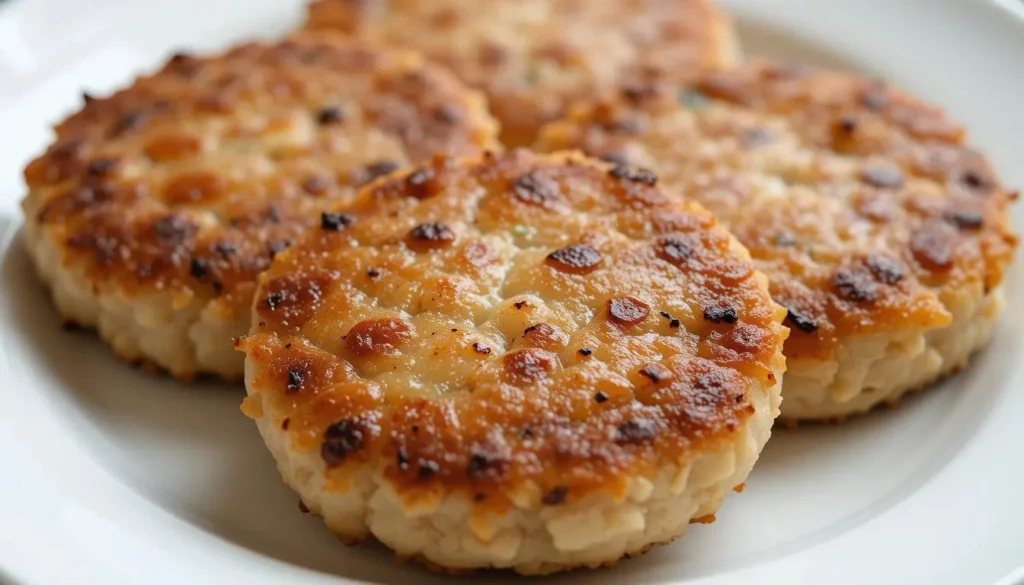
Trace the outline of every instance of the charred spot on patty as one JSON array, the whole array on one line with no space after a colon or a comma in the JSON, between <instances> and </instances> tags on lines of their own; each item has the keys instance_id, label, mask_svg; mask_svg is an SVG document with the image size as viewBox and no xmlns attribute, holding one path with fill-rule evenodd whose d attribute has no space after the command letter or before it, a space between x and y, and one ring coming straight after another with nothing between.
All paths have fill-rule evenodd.
<instances>
[{"instance_id":1,"label":"charred spot on patty","mask_svg":"<svg viewBox=\"0 0 1024 585\"><path fill-rule=\"evenodd\" d=\"M334 467L343 463L347 455L360 449L366 440L366 431L362 424L357 421L344 419L333 423L326 429L321 449L321 456L328 467Z\"/></svg>"},{"instance_id":2,"label":"charred spot on patty","mask_svg":"<svg viewBox=\"0 0 1024 585\"><path fill-rule=\"evenodd\" d=\"M447 224L440 222L420 223L412 229L409 234L409 240L414 248L423 249L434 249L449 246L456 238L455 233Z\"/></svg>"},{"instance_id":3,"label":"charred spot on patty","mask_svg":"<svg viewBox=\"0 0 1024 585\"><path fill-rule=\"evenodd\" d=\"M613 177L623 180L640 183L650 186L656 185L658 181L657 175L652 171L648 169L630 166L631 165L616 164L608 173Z\"/></svg>"},{"instance_id":4,"label":"charred spot on patty","mask_svg":"<svg viewBox=\"0 0 1024 585\"><path fill-rule=\"evenodd\" d=\"M338 106L332 105L323 107L317 114L317 122L321 125L328 125L337 123L343 121L345 116L343 110Z\"/></svg>"},{"instance_id":5,"label":"charred spot on patty","mask_svg":"<svg viewBox=\"0 0 1024 585\"><path fill-rule=\"evenodd\" d=\"M787 309L786 324L790 325L803 333L811 334L816 332L819 327L817 321L803 313L791 307Z\"/></svg>"},{"instance_id":6,"label":"charred spot on patty","mask_svg":"<svg viewBox=\"0 0 1024 585\"><path fill-rule=\"evenodd\" d=\"M544 494L542 498L542 503L547 506L556 506L564 503L568 492L568 487L564 486L556 486Z\"/></svg>"},{"instance_id":7,"label":"charred spot on patty","mask_svg":"<svg viewBox=\"0 0 1024 585\"><path fill-rule=\"evenodd\" d=\"M650 307L642 301L633 297L625 296L611 299L607 302L607 309L610 320L615 323L621 325L634 325L639 323L646 319L650 312Z\"/></svg>"},{"instance_id":8,"label":"charred spot on patty","mask_svg":"<svg viewBox=\"0 0 1024 585\"><path fill-rule=\"evenodd\" d=\"M513 185L513 193L516 199L525 203L544 207L548 206L559 198L559 185L553 180L534 172L530 172L517 178Z\"/></svg>"},{"instance_id":9,"label":"charred spot on patty","mask_svg":"<svg viewBox=\"0 0 1024 585\"><path fill-rule=\"evenodd\" d=\"M692 238L681 235L671 235L658 238L656 247L658 256L674 265L679 266L684 263L694 255L696 246Z\"/></svg>"},{"instance_id":10,"label":"charred spot on patty","mask_svg":"<svg viewBox=\"0 0 1024 585\"><path fill-rule=\"evenodd\" d=\"M876 300L878 296L878 285L868 272L851 267L841 267L834 272L830 281L840 297L847 300L857 302L870 302Z\"/></svg>"},{"instance_id":11,"label":"charred spot on patty","mask_svg":"<svg viewBox=\"0 0 1024 585\"><path fill-rule=\"evenodd\" d=\"M866 260L866 265L876 279L882 283L892 285L901 281L905 275L905 270L902 264L898 261L886 255L876 254L871 254Z\"/></svg>"},{"instance_id":12,"label":"charred spot on patty","mask_svg":"<svg viewBox=\"0 0 1024 585\"><path fill-rule=\"evenodd\" d=\"M602 261L602 255L593 247L583 244L578 244L561 248L549 254L546 258L547 264L559 271L576 274L586 274L598 268Z\"/></svg>"},{"instance_id":13,"label":"charred spot on patty","mask_svg":"<svg viewBox=\"0 0 1024 585\"><path fill-rule=\"evenodd\" d=\"M323 212L321 215L321 228L326 231L339 231L344 229L354 221L353 216L343 213L339 213Z\"/></svg>"},{"instance_id":14,"label":"charred spot on patty","mask_svg":"<svg viewBox=\"0 0 1024 585\"><path fill-rule=\"evenodd\" d=\"M642 443L651 441L656 438L659 433L657 424L652 420L641 418L625 420L624 422L617 426L616 441L620 443Z\"/></svg>"},{"instance_id":15,"label":"charred spot on patty","mask_svg":"<svg viewBox=\"0 0 1024 585\"><path fill-rule=\"evenodd\" d=\"M703 318L707 321L714 323L718 323L735 324L739 319L737 310L733 307L712 306L704 309L703 314Z\"/></svg>"}]
</instances>

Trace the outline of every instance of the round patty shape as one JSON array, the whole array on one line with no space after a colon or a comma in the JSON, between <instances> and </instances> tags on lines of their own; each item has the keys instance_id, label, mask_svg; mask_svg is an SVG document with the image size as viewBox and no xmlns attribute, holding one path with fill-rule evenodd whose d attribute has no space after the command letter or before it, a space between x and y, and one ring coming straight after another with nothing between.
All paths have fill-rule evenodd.
<instances>
[{"instance_id":1,"label":"round patty shape","mask_svg":"<svg viewBox=\"0 0 1024 585\"><path fill-rule=\"evenodd\" d=\"M232 338L247 332L256 276L304 230L320 221L319 211L336 200L349 198L357 186L442 150L467 154L496 146L497 126L486 110L483 97L446 72L407 52L331 42L310 34L273 45L248 44L216 57L174 56L163 69L104 99L87 96L84 108L56 127L57 141L24 171L30 192L24 202L28 248L66 320L97 329L123 360L151 362L184 379L203 372L240 378L245 360L233 349Z\"/></svg>"},{"instance_id":2,"label":"round patty shape","mask_svg":"<svg viewBox=\"0 0 1024 585\"><path fill-rule=\"evenodd\" d=\"M345 227L316 230L277 259L261 279L255 302L253 332L238 344L247 353L245 412L256 420L287 484L347 542L374 536L404 556L451 570L494 567L534 574L609 563L680 535L691 521L713 515L727 491L742 484L769 436L779 401L785 310L772 302L764 276L754 270L745 251L703 208L657 188L654 176L572 155L540 156L520 150L506 155L442 159L363 189L354 202L326 215Z\"/></svg>"},{"instance_id":3,"label":"round patty shape","mask_svg":"<svg viewBox=\"0 0 1024 585\"><path fill-rule=\"evenodd\" d=\"M455 71L463 80L487 93L492 111L502 122L502 139L509 147L530 145L542 124L561 115L567 105L626 79L638 81L653 75L687 74L700 69L734 65L739 53L731 22L708 0L431 0L318 0L310 6L308 28L342 31L363 38L375 39L418 50Z\"/></svg>"},{"instance_id":4,"label":"round patty shape","mask_svg":"<svg viewBox=\"0 0 1024 585\"><path fill-rule=\"evenodd\" d=\"M787 324L793 331L785 347L788 367L782 417L789 419L837 419L898 398L962 367L972 353L989 339L1003 300L1000 285L1016 244L1005 215L1012 196L999 183L984 156L965 146L965 131L937 109L880 82L847 75L759 63L734 72L710 74L690 86L670 83L625 86L616 94L581 106L564 120L546 127L537 146L543 150L577 148L592 154L657 170L665 183L706 205L747 248L770 279L773 298L788 309Z\"/></svg>"}]
</instances>

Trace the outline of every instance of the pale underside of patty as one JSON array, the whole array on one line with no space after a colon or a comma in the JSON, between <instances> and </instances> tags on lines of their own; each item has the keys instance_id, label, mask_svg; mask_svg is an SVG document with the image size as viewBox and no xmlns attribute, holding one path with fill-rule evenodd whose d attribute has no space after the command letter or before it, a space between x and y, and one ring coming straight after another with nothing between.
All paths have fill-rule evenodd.
<instances>
[{"instance_id":1,"label":"pale underside of patty","mask_svg":"<svg viewBox=\"0 0 1024 585\"><path fill-rule=\"evenodd\" d=\"M243 361L230 341L248 330L250 305L257 275L283 250L318 220L320 209L347 198L360 185L442 150L468 154L496 146L497 126L487 112L482 96L415 54L336 41L310 34L273 44L248 44L217 56L175 55L163 69L106 98L85 96L85 107L56 127L57 141L24 171L29 193L23 203L28 247L65 320L96 328L121 359L151 362L183 379L207 372L230 378L242 377Z\"/></svg>"},{"instance_id":2,"label":"pale underside of patty","mask_svg":"<svg viewBox=\"0 0 1024 585\"><path fill-rule=\"evenodd\" d=\"M360 38L374 39L417 50L452 69L463 81L486 92L493 112L502 123L502 139L509 147L530 145L541 126L562 114L567 105L627 80L638 81L668 74L686 76L707 68L734 66L740 55L731 20L709 0L432 0L374 0L355 2L348 0L320 0L311 4L307 28L338 31Z\"/></svg>"},{"instance_id":3,"label":"pale underside of patty","mask_svg":"<svg viewBox=\"0 0 1024 585\"><path fill-rule=\"evenodd\" d=\"M711 73L687 85L670 80L625 85L612 95L581 104L562 120L546 127L536 145L539 150L579 149L591 155L650 168L660 175L665 185L705 205L745 245L770 280L773 297L788 310L787 325L793 330L785 349L788 365L784 419L838 419L894 400L964 366L970 355L988 341L1001 306L1000 285L1017 243L1007 221L1007 208L1016 195L1002 187L984 156L966 145L965 132L939 109L877 81L842 74L757 63L732 72Z\"/></svg>"},{"instance_id":4,"label":"pale underside of patty","mask_svg":"<svg viewBox=\"0 0 1024 585\"><path fill-rule=\"evenodd\" d=\"M245 413L254 418L287 483L348 542L374 536L404 557L421 559L447 569L508 568L531 574L605 564L682 534L689 522L715 513L726 492L742 483L768 437L779 402L785 311L771 301L764 276L753 270L746 252L703 208L659 189L653 175L572 155L541 156L518 152L460 159L439 157L428 165L377 182L325 215L322 226L275 259L256 292L252 333L238 344L247 355Z\"/></svg>"}]
</instances>

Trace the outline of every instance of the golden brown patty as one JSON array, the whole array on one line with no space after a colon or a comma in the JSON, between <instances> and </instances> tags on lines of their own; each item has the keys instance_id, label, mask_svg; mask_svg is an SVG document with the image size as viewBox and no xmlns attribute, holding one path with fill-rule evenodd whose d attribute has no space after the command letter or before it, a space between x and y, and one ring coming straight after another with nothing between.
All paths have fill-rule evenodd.
<instances>
[{"instance_id":1,"label":"golden brown patty","mask_svg":"<svg viewBox=\"0 0 1024 585\"><path fill-rule=\"evenodd\" d=\"M672 83L626 84L616 95L580 106L567 118L544 129L537 147L543 150L578 148L588 153L655 169L668 185L707 205L750 251L771 280L773 297L790 310L787 324L794 330L784 349L789 360L784 418L833 418L856 412L925 384L962 365L973 350L987 341L1000 306L1000 285L1016 244L1005 217L1011 195L1002 187L984 156L965 145L965 131L936 108L880 82L848 75L758 64L733 72L710 74L690 86Z\"/></svg>"},{"instance_id":2,"label":"golden brown patty","mask_svg":"<svg viewBox=\"0 0 1024 585\"><path fill-rule=\"evenodd\" d=\"M496 125L487 113L483 98L440 69L407 52L330 42L311 35L273 45L249 44L215 57L174 56L160 72L138 79L132 86L103 99L87 96L84 108L56 127L57 141L24 171L30 192L23 203L30 249L65 318L97 328L123 359L153 361L181 378L208 371L232 378L241 374L242 362L229 340L246 331L256 275L309 226L320 221L319 209L350 196L355 187L442 149L465 154L496 146Z\"/></svg>"},{"instance_id":3,"label":"golden brown patty","mask_svg":"<svg viewBox=\"0 0 1024 585\"><path fill-rule=\"evenodd\" d=\"M487 93L493 113L502 121L502 140L514 146L531 144L540 125L560 115L567 104L625 80L638 81L654 75L687 74L702 68L732 65L739 56L731 23L709 0L390 0L317 0L310 8L308 28L343 31L356 36L413 48L452 68L463 80Z\"/></svg>"},{"instance_id":4,"label":"golden brown patty","mask_svg":"<svg viewBox=\"0 0 1024 585\"><path fill-rule=\"evenodd\" d=\"M247 354L245 411L257 421L287 483L347 541L373 535L405 557L422 558L447 568L509 567L525 573L543 573L580 566L596 566L680 535L691 520L713 514L727 491L743 482L769 435L783 371L784 310L770 300L764 276L753 269L743 248L701 207L659 189L655 176L573 155L540 156L520 150L507 155L443 159L364 188L355 201L325 214L324 225L275 259L256 293L252 333L239 344Z\"/></svg>"}]
</instances>

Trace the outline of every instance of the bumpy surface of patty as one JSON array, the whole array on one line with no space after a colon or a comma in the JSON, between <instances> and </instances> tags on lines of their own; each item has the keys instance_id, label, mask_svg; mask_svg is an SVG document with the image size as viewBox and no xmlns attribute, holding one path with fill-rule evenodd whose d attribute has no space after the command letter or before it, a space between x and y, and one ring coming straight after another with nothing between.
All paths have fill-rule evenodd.
<instances>
[{"instance_id":1,"label":"bumpy surface of patty","mask_svg":"<svg viewBox=\"0 0 1024 585\"><path fill-rule=\"evenodd\" d=\"M355 187L441 150L467 154L496 146L497 126L486 110L483 97L440 69L407 52L329 41L311 34L272 45L249 44L213 57L174 56L163 69L106 98L85 97L85 107L56 127L57 141L24 171L30 192L24 201L29 249L66 320L97 329L122 359L150 361L185 379L202 372L240 378L244 361L232 347L231 338L246 333L256 275L309 226L317 222L321 208L351 195Z\"/></svg>"},{"instance_id":2,"label":"bumpy surface of patty","mask_svg":"<svg viewBox=\"0 0 1024 585\"><path fill-rule=\"evenodd\" d=\"M546 127L537 146L542 150L577 148L592 154L657 170L664 182L707 206L746 246L771 281L772 295L788 309L787 325L793 330L785 349L789 365L782 417L793 419L835 418L867 409L960 368L975 349L987 342L1001 306L1001 282L1016 245L1005 214L1013 195L1001 186L985 157L965 145L965 131L939 109L872 79L759 63L734 72L710 74L691 85L659 83L624 86L617 94L582 105L564 120Z\"/></svg>"},{"instance_id":3,"label":"bumpy surface of patty","mask_svg":"<svg viewBox=\"0 0 1024 585\"><path fill-rule=\"evenodd\" d=\"M486 91L492 111L502 122L502 139L510 146L530 145L541 125L562 114L567 104L625 80L639 81L653 75L686 74L704 68L732 65L739 57L731 22L708 0L439 0L428 2L413 0L318 0L311 5L307 27L340 31L363 38L374 39L419 50L452 69L467 83Z\"/></svg>"},{"instance_id":4,"label":"bumpy surface of patty","mask_svg":"<svg viewBox=\"0 0 1024 585\"><path fill-rule=\"evenodd\" d=\"M690 521L714 513L726 492L743 482L768 437L779 400L785 310L771 301L764 276L754 270L745 251L703 208L657 188L655 176L573 155L540 156L520 150L506 155L444 159L364 188L354 202L324 215L323 226L281 255L261 278L255 302L253 332L238 344L247 354L245 412L255 419L285 479L330 528L352 542L372 535L406 557L418 558L448 569L499 567L533 574L603 564L681 535Z\"/></svg>"}]
</instances>

